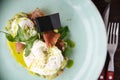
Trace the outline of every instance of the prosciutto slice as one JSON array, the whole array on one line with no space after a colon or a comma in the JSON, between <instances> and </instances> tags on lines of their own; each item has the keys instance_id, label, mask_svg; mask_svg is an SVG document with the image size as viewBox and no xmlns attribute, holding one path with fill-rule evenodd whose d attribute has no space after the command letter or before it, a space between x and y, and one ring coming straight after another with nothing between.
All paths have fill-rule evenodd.
<instances>
[{"instance_id":1,"label":"prosciutto slice","mask_svg":"<svg viewBox=\"0 0 120 80\"><path fill-rule=\"evenodd\" d=\"M60 36L60 34L58 33L53 32L55 31L46 31L48 32L44 32L43 37L48 48L49 47L53 47L57 42Z\"/></svg>"}]
</instances>

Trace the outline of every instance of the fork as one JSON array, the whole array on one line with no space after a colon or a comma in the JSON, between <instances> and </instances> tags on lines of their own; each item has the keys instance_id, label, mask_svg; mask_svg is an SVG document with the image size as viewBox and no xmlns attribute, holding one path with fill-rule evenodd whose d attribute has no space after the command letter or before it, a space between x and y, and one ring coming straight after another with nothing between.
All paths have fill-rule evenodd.
<instances>
[{"instance_id":1,"label":"fork","mask_svg":"<svg viewBox=\"0 0 120 80\"><path fill-rule=\"evenodd\" d=\"M109 22L107 30L108 40L108 44L107 48L109 53L110 59L107 72L106 79L107 80L114 80L114 57L118 44L118 39L119 27L119 23L115 22Z\"/></svg>"}]
</instances>

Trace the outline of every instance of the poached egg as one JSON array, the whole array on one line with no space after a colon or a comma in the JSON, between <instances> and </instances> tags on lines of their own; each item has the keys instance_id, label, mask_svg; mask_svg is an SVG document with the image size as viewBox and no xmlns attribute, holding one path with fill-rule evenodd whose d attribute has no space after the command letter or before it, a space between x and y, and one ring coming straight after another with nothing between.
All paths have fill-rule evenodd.
<instances>
[{"instance_id":1,"label":"poached egg","mask_svg":"<svg viewBox=\"0 0 120 80\"><path fill-rule=\"evenodd\" d=\"M14 19L11 25L11 26L10 30L9 30L12 35L15 36L17 35L18 27L19 25L25 32L25 34L28 39L28 36L30 37L35 35L37 33L35 29L34 24L29 18L25 17L20 17L22 18L18 18ZM30 35L28 35L28 34L29 34Z\"/></svg>"},{"instance_id":2,"label":"poached egg","mask_svg":"<svg viewBox=\"0 0 120 80\"><path fill-rule=\"evenodd\" d=\"M41 75L47 75L45 76L50 75L52 75L56 73L61 67L62 65L63 60L64 62L64 58L62 54L61 50L60 50L55 46L51 48L47 48L46 44L44 44L46 43L40 40L36 40L33 45L31 49L31 51L30 55L26 57L24 55L24 60L29 70L35 73L37 73Z\"/></svg>"}]
</instances>

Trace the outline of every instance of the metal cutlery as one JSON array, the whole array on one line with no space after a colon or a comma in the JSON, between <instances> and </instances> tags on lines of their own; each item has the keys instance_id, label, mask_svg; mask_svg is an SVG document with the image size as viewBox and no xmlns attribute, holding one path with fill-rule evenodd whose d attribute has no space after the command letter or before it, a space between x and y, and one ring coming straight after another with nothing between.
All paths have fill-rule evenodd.
<instances>
[{"instance_id":1,"label":"metal cutlery","mask_svg":"<svg viewBox=\"0 0 120 80\"><path fill-rule=\"evenodd\" d=\"M107 29L108 41L108 50L110 58L110 62L109 63L107 72L106 76L106 80L114 80L114 57L118 44L118 37L119 31L120 17L120 0L111 0L110 7L109 15L108 24L106 25L108 25Z\"/></svg>"},{"instance_id":2,"label":"metal cutlery","mask_svg":"<svg viewBox=\"0 0 120 80\"><path fill-rule=\"evenodd\" d=\"M108 17L109 13L109 6L110 8L109 2L106 3L105 0L102 1L106 4L106 8L105 6L103 13L102 11L101 13L103 14L103 18L105 25L106 27L108 23L108 19L109 15ZM106 62L108 62L108 58L107 57L105 64L99 77L98 76L98 80L105 80L106 76L106 71L108 63ZM99 6L99 5L98 4L98 6ZM107 56L108 56L108 55L107 54Z\"/></svg>"},{"instance_id":3,"label":"metal cutlery","mask_svg":"<svg viewBox=\"0 0 120 80\"><path fill-rule=\"evenodd\" d=\"M118 37L119 29L120 15L120 0L111 0L110 8L108 9L107 10L103 17L104 17L105 24L107 28L107 33L109 33L108 36L108 50L110 57L110 61L108 67L107 73L105 76L105 65L102 72L99 78L97 79L99 80L114 80L114 55L118 45ZM108 13L106 14L110 16L107 16L107 19L105 14ZM108 24L108 28L107 26ZM105 78L106 76L106 79Z\"/></svg>"},{"instance_id":4,"label":"metal cutlery","mask_svg":"<svg viewBox=\"0 0 120 80\"><path fill-rule=\"evenodd\" d=\"M109 53L110 59L110 61L108 67L106 78L106 80L114 80L114 55L116 51L118 45L118 41L119 27L119 23L113 22L109 22L107 30L108 40L108 44L107 48Z\"/></svg>"}]
</instances>

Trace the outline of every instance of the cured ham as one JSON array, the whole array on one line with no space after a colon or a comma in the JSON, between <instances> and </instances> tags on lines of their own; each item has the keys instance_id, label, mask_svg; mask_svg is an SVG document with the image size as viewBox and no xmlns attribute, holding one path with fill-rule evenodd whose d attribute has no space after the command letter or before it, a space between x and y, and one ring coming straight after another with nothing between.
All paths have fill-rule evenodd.
<instances>
[{"instance_id":1,"label":"cured ham","mask_svg":"<svg viewBox=\"0 0 120 80\"><path fill-rule=\"evenodd\" d=\"M58 33L53 32L55 31L46 31L48 32L44 32L43 37L48 48L49 47L53 47L57 42L60 36L60 34Z\"/></svg>"},{"instance_id":2,"label":"cured ham","mask_svg":"<svg viewBox=\"0 0 120 80\"><path fill-rule=\"evenodd\" d=\"M18 42L16 42L16 51L19 52L23 52L23 51L25 47L26 46L22 43Z\"/></svg>"},{"instance_id":3,"label":"cured ham","mask_svg":"<svg viewBox=\"0 0 120 80\"><path fill-rule=\"evenodd\" d=\"M40 9L36 8L30 15L31 20L32 19L36 19L34 18L45 16L45 15Z\"/></svg>"}]
</instances>

